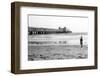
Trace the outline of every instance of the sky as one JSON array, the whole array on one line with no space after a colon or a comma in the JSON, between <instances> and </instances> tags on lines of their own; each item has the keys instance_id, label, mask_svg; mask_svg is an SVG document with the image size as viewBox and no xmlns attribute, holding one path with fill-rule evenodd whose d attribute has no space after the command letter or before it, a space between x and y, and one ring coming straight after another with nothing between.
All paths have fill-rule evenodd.
<instances>
[{"instance_id":1,"label":"sky","mask_svg":"<svg viewBox=\"0 0 100 76\"><path fill-rule=\"evenodd\" d=\"M33 27L38 27L49 28L53 28L58 29L58 27L62 27L61 28L65 27L69 29L73 32L88 32L88 17L76 16L57 16L53 15L55 16L51 15L52 16L48 15L29 15L28 18L29 21L27 22L29 22L28 25L28 26Z\"/></svg>"}]
</instances>

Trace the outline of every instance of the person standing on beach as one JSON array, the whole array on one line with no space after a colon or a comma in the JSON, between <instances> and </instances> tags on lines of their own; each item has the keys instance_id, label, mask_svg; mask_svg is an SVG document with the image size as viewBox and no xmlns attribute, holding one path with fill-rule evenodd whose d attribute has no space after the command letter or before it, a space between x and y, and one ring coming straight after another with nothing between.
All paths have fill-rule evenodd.
<instances>
[{"instance_id":1,"label":"person standing on beach","mask_svg":"<svg viewBox=\"0 0 100 76\"><path fill-rule=\"evenodd\" d=\"M81 49L83 46L83 37L81 35L80 40Z\"/></svg>"}]
</instances>

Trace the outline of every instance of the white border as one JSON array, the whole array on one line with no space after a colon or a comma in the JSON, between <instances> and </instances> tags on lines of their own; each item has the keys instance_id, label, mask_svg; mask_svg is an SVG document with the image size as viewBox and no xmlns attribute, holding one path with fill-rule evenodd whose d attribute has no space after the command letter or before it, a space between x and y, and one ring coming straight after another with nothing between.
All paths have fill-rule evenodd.
<instances>
[{"instance_id":1,"label":"white border","mask_svg":"<svg viewBox=\"0 0 100 76\"><path fill-rule=\"evenodd\" d=\"M49 8L33 7L21 7L20 10L20 32L21 30L20 35L20 48L21 46L20 51L20 68L21 70L30 69L35 69L50 68L66 67L84 66L87 66L94 65L94 11L79 10L61 9ZM28 34L27 36L28 32L28 24L27 26L28 22L27 17L28 14L39 14L46 15L44 14L49 15L66 15L81 16L87 16L88 18L89 23L87 24L89 24L88 28L89 26L88 31L88 59L75 59L59 60L55 60L39 61L28 61Z\"/></svg>"}]
</instances>

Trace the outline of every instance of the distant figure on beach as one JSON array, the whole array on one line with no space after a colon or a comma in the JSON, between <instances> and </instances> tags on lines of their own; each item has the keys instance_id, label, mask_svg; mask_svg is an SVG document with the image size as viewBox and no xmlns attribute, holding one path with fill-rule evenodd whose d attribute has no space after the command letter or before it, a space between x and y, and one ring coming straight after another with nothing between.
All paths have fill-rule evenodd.
<instances>
[{"instance_id":1,"label":"distant figure on beach","mask_svg":"<svg viewBox=\"0 0 100 76\"><path fill-rule=\"evenodd\" d=\"M83 46L83 37L81 35L80 40L81 49Z\"/></svg>"}]
</instances>

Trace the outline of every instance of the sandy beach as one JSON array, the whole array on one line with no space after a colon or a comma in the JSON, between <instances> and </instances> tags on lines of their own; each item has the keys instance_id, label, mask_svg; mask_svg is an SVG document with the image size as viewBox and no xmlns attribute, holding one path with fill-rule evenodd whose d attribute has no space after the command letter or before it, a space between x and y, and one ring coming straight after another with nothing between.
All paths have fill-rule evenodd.
<instances>
[{"instance_id":1,"label":"sandy beach","mask_svg":"<svg viewBox=\"0 0 100 76\"><path fill-rule=\"evenodd\" d=\"M79 48L81 47L77 45L68 45L70 46L66 45L54 45L50 46L29 46L29 50L28 48L29 52L27 53L29 53L28 57L29 55L28 60L47 60L62 59L81 59L79 58L83 59L88 57L87 54L87 48L88 50L87 46L83 46L83 48Z\"/></svg>"},{"instance_id":2,"label":"sandy beach","mask_svg":"<svg viewBox=\"0 0 100 76\"><path fill-rule=\"evenodd\" d=\"M79 40L80 36L80 34L78 35L74 34L70 35L72 34L68 35L39 35L29 36L28 47L28 59L29 61L38 60L52 60L67 59L84 59L88 58L88 51L87 40L86 36L87 38L87 35L83 35L83 39L84 39L83 43L83 47L81 49L80 42L80 38Z\"/></svg>"}]
</instances>

